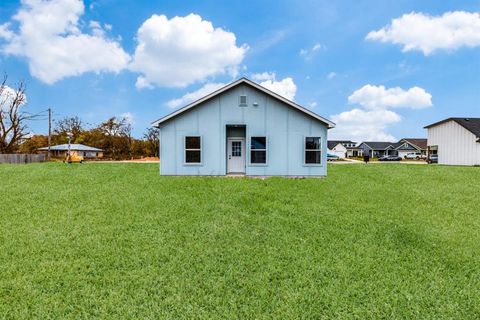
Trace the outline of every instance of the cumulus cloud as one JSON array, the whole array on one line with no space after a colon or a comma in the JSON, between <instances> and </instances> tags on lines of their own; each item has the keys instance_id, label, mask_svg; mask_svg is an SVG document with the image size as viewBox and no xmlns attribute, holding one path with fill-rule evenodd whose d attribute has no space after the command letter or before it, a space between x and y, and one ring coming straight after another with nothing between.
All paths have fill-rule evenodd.
<instances>
[{"instance_id":1,"label":"cumulus cloud","mask_svg":"<svg viewBox=\"0 0 480 320\"><path fill-rule=\"evenodd\" d=\"M82 32L80 18L84 12L84 5L82 1L76 0L58 0L52 1L24 0L18 12L12 17L12 21L18 24L18 30L12 30L10 24L5 24L0 27L0 37L4 39L6 43L1 48L2 53L23 57L27 60L30 72L33 76L48 84L52 84L63 78L82 74L86 72L118 72L125 68L130 59L129 55L123 50L117 41L107 38L104 30L98 22L93 21L89 23L91 34Z\"/></svg>"},{"instance_id":2,"label":"cumulus cloud","mask_svg":"<svg viewBox=\"0 0 480 320\"><path fill-rule=\"evenodd\" d=\"M421 50L424 55L428 55L439 49L450 50L454 50L464 46L471 47L480 46L480 13L473 13L462 11L455 11L453 12L447 12L440 16L431 16L420 13L413 12L392 20L390 24L376 31L371 31L366 37L367 40L371 40L402 45L402 51Z\"/></svg>"},{"instance_id":3,"label":"cumulus cloud","mask_svg":"<svg viewBox=\"0 0 480 320\"><path fill-rule=\"evenodd\" d=\"M347 111L331 116L332 120L337 124L336 128L331 132L333 137L341 139L349 139L361 141L396 141L395 137L387 132L389 126L401 121L401 116L397 113L388 109L399 108L406 108L415 109L424 108L432 106L432 96L423 89L418 87L414 87L408 90L397 87L388 89L383 86L374 86L368 84L354 92L348 98L349 103L360 105L362 108L357 107L349 111Z\"/></svg>"},{"instance_id":4,"label":"cumulus cloud","mask_svg":"<svg viewBox=\"0 0 480 320\"><path fill-rule=\"evenodd\" d=\"M166 105L171 108L175 108L186 105L191 102L195 101L215 91L226 85L225 83L207 83L199 89L195 91L187 93L181 97L176 99L169 100Z\"/></svg>"},{"instance_id":5,"label":"cumulus cloud","mask_svg":"<svg viewBox=\"0 0 480 320\"><path fill-rule=\"evenodd\" d=\"M153 15L142 24L137 33L137 44L133 60L130 66L131 70L141 73L137 80L136 87L141 88L157 86L174 87L183 87L211 76L226 74L236 76L238 66L242 61L248 48L247 45L237 46L235 34L219 28L214 28L210 21L203 20L201 16L194 14L190 14L184 17L174 17L169 19L164 15Z\"/></svg>"},{"instance_id":6,"label":"cumulus cloud","mask_svg":"<svg viewBox=\"0 0 480 320\"><path fill-rule=\"evenodd\" d=\"M350 103L357 103L369 110L389 108L402 108L400 107L416 109L428 107L432 106L431 94L427 93L423 88L415 87L405 90L399 87L390 88L388 89L383 86L375 86L368 84L357 90L347 98Z\"/></svg>"},{"instance_id":7,"label":"cumulus cloud","mask_svg":"<svg viewBox=\"0 0 480 320\"><path fill-rule=\"evenodd\" d=\"M339 139L347 139L360 142L361 141L396 141L395 137L385 132L388 126L389 125L401 121L401 117L397 113L387 110L364 110L356 108L349 111L346 111L331 117L332 121L336 123L336 128L333 129L332 136Z\"/></svg>"},{"instance_id":8,"label":"cumulus cloud","mask_svg":"<svg viewBox=\"0 0 480 320\"><path fill-rule=\"evenodd\" d=\"M293 101L296 93L297 88L292 78L288 77L278 81L276 79L276 74L273 72L264 72L262 73L257 73L252 75L252 79L264 87L288 99Z\"/></svg>"},{"instance_id":9,"label":"cumulus cloud","mask_svg":"<svg viewBox=\"0 0 480 320\"><path fill-rule=\"evenodd\" d=\"M322 49L322 45L319 43L315 43L311 48L305 49L301 49L299 53L300 56L306 60L309 60L313 58L316 52Z\"/></svg>"},{"instance_id":10,"label":"cumulus cloud","mask_svg":"<svg viewBox=\"0 0 480 320\"><path fill-rule=\"evenodd\" d=\"M5 108L9 106L13 101L17 95L17 91L14 89L6 85L0 87L0 108ZM27 103L27 99L26 95L23 95L21 99L21 105L25 105Z\"/></svg>"}]
</instances>

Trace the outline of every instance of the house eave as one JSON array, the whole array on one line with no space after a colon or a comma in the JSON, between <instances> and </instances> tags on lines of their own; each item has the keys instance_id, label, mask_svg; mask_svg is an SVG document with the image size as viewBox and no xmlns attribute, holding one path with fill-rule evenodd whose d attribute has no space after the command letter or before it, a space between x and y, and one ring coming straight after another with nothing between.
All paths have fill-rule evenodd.
<instances>
[{"instance_id":1,"label":"house eave","mask_svg":"<svg viewBox=\"0 0 480 320\"><path fill-rule=\"evenodd\" d=\"M315 113L292 101L287 99L264 87L246 78L241 78L191 103L161 118L151 123L155 127L159 127L163 123L180 114L191 109L200 104L230 89L242 83L246 83L263 92L271 96L304 113L317 120L326 124L328 129L331 129L335 127L335 123Z\"/></svg>"}]
</instances>

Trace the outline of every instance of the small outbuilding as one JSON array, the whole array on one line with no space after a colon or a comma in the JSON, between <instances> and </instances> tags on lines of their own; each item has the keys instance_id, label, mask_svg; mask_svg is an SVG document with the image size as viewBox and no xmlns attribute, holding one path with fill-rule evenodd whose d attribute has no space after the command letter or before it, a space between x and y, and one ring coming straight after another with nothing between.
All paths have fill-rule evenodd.
<instances>
[{"instance_id":1,"label":"small outbuilding","mask_svg":"<svg viewBox=\"0 0 480 320\"><path fill-rule=\"evenodd\" d=\"M70 156L77 156L89 159L103 158L103 150L98 148L88 146L81 144L70 144ZM58 145L50 146L51 156L54 158L66 158L68 151L68 144L62 144ZM48 153L48 147L45 147L37 149L42 153Z\"/></svg>"},{"instance_id":2,"label":"small outbuilding","mask_svg":"<svg viewBox=\"0 0 480 320\"><path fill-rule=\"evenodd\" d=\"M334 127L334 123L246 78L242 78L154 122L154 126L160 128L160 175L215 175L280 176L325 176L327 172L327 130Z\"/></svg>"},{"instance_id":3,"label":"small outbuilding","mask_svg":"<svg viewBox=\"0 0 480 320\"><path fill-rule=\"evenodd\" d=\"M466 166L480 165L480 118L449 118L429 125L425 127L427 129L428 151L429 154L438 154L438 163L448 165L468 165Z\"/></svg>"}]
</instances>

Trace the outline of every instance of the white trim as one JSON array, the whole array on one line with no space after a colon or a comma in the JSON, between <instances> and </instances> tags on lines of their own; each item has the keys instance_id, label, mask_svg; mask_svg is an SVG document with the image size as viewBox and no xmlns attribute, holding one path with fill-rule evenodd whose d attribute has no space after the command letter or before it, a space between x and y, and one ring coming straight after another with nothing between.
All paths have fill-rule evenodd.
<instances>
[{"instance_id":1,"label":"white trim","mask_svg":"<svg viewBox=\"0 0 480 320\"><path fill-rule=\"evenodd\" d=\"M203 139L201 135L185 135L183 138L184 160L183 162L184 166L202 166L203 164ZM187 149L186 146L186 138L189 137L196 137L200 138L200 149ZM186 155L187 151L200 151L200 162L187 162L186 159Z\"/></svg>"},{"instance_id":2,"label":"white trim","mask_svg":"<svg viewBox=\"0 0 480 320\"><path fill-rule=\"evenodd\" d=\"M268 137L265 135L253 135L249 137L249 147L248 160L249 166L268 166ZM265 163L252 163L251 154L252 151L265 151ZM252 145L251 144L252 138L263 138L261 137L265 138L265 149L252 149Z\"/></svg>"},{"instance_id":3,"label":"white trim","mask_svg":"<svg viewBox=\"0 0 480 320\"><path fill-rule=\"evenodd\" d=\"M322 155L323 157L322 150L322 137L318 136L304 136L303 143L303 165L306 166L322 166ZM307 151L312 152L320 152L320 162L318 163L306 163L306 153ZM319 140L320 148L318 149L306 149L306 142L307 138L318 138Z\"/></svg>"},{"instance_id":4,"label":"white trim","mask_svg":"<svg viewBox=\"0 0 480 320\"><path fill-rule=\"evenodd\" d=\"M152 125L158 127L162 123L196 106L209 99L238 85L238 84L245 83L252 86L257 89L271 96L304 113L326 124L329 129L335 127L335 123L327 119L322 117L311 111L275 93L252 81L246 78L242 78L221 88L214 92L203 97L161 118L153 122L152 121Z\"/></svg>"}]
</instances>

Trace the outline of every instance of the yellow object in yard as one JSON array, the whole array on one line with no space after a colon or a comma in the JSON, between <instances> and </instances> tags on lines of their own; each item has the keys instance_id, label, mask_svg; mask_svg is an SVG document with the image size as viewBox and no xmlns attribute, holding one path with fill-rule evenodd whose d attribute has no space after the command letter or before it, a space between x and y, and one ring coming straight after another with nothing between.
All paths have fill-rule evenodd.
<instances>
[{"instance_id":1,"label":"yellow object in yard","mask_svg":"<svg viewBox=\"0 0 480 320\"><path fill-rule=\"evenodd\" d=\"M70 156L67 156L64 162L71 163L83 163L84 159L82 156L74 155Z\"/></svg>"}]
</instances>

